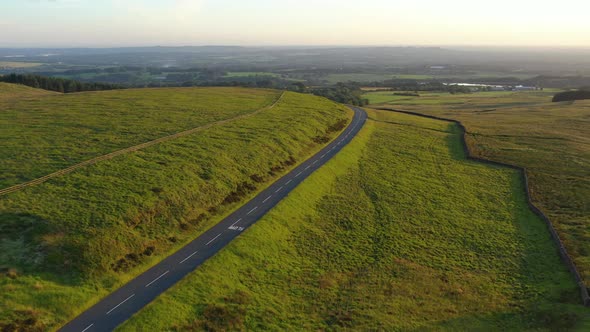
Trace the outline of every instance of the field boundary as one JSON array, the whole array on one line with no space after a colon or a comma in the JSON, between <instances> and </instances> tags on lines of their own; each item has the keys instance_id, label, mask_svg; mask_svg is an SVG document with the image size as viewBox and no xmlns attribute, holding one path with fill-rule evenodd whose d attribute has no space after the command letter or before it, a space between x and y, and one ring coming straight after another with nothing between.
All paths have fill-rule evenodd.
<instances>
[{"instance_id":1,"label":"field boundary","mask_svg":"<svg viewBox=\"0 0 590 332\"><path fill-rule=\"evenodd\" d=\"M465 155L467 159L492 165L506 167L517 170L523 175L524 180L526 197L529 208L545 222L549 230L552 239L557 246L561 258L573 276L578 286L582 300L584 306L590 306L590 296L587 288L578 270L550 220L538 207L534 205L531 198L528 175L526 167L480 158L472 155L468 147L465 137L467 133L466 127L458 120L451 119L409 111L378 107L377 110L389 111L426 118L454 123L461 129L461 142Z\"/></svg>"},{"instance_id":2,"label":"field boundary","mask_svg":"<svg viewBox=\"0 0 590 332\"><path fill-rule=\"evenodd\" d=\"M250 113L239 115L235 117L214 122L173 134L155 139L150 141L112 152L107 154L96 157L79 163L35 179L6 188L0 189L0 196L15 192L25 188L43 183L53 178L70 173L80 168L94 164L101 161L108 160L121 155L139 150L164 142L189 135L212 127L255 115L263 111L271 109L277 105L282 99L285 93L284 90L271 105L265 106Z\"/></svg>"}]
</instances>

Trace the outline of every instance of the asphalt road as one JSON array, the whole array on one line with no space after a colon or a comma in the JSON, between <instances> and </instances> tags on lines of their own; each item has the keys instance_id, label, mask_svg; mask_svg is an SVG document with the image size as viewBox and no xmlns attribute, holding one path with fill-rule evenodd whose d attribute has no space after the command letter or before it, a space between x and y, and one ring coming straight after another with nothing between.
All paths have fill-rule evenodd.
<instances>
[{"instance_id":1,"label":"asphalt road","mask_svg":"<svg viewBox=\"0 0 590 332\"><path fill-rule=\"evenodd\" d=\"M99 302L62 327L59 331L76 332L111 331L199 266L206 260L214 255L246 229L257 221L284 198L292 190L308 176L341 150L358 132L366 121L367 115L363 109L352 107L354 114L353 120L340 136L319 152L285 175L244 205L200 236L167 258L104 298Z\"/></svg>"}]
</instances>

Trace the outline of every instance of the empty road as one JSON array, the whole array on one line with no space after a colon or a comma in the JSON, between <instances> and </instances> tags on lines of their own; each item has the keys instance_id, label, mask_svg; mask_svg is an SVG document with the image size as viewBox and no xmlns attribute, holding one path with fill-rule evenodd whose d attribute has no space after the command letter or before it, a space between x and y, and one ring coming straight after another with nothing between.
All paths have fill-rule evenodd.
<instances>
[{"instance_id":1,"label":"empty road","mask_svg":"<svg viewBox=\"0 0 590 332\"><path fill-rule=\"evenodd\" d=\"M243 231L256 222L278 203L301 182L341 150L358 132L366 121L367 115L364 110L356 107L351 107L354 112L352 123L333 141L319 152L282 177L230 215L178 251L169 256L156 265L113 292L61 328L60 331L70 332L111 331L199 266L229 243Z\"/></svg>"}]
</instances>

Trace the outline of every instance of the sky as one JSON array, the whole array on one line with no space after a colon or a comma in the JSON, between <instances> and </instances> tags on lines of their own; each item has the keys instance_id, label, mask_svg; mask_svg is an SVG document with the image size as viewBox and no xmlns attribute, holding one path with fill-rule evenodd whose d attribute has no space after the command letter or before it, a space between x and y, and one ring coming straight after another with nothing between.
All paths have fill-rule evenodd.
<instances>
[{"instance_id":1,"label":"sky","mask_svg":"<svg viewBox=\"0 0 590 332\"><path fill-rule=\"evenodd\" d=\"M577 47L590 48L590 0L563 0L559 1L533 0L357 0L90 0L0 0L0 47L112 47L117 46L252 45L381 45L469 45Z\"/></svg>"}]
</instances>

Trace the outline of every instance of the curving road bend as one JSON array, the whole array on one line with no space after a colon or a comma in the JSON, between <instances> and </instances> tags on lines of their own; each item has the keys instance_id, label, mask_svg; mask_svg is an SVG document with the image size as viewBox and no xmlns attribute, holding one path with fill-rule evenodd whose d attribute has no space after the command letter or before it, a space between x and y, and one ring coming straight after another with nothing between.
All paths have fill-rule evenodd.
<instances>
[{"instance_id":1,"label":"curving road bend","mask_svg":"<svg viewBox=\"0 0 590 332\"><path fill-rule=\"evenodd\" d=\"M62 327L59 331L72 332L111 331L141 309L200 265L215 254L235 238L243 231L256 222L285 197L301 182L341 150L361 129L367 118L366 112L359 107L350 107L354 112L353 120L345 130L334 140L319 152L282 177L234 212L194 240L153 267L113 292L93 306Z\"/></svg>"}]
</instances>

